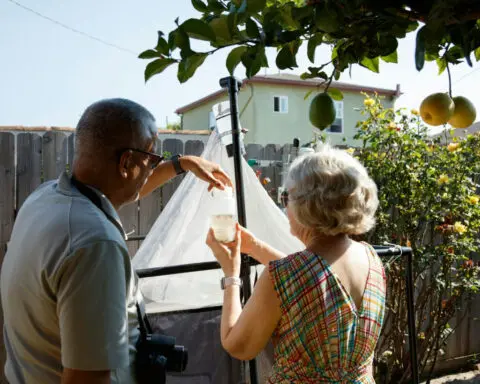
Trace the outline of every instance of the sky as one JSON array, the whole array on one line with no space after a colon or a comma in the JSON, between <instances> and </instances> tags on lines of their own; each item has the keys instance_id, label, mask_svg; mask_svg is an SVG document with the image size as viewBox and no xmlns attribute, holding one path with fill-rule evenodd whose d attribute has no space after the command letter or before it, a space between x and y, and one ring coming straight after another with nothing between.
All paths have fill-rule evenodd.
<instances>
[{"instance_id":1,"label":"sky","mask_svg":"<svg viewBox=\"0 0 480 384\"><path fill-rule=\"evenodd\" d=\"M63 24L119 47L113 47L66 29L18 6L14 0L0 0L0 125L47 126L75 126L84 109L90 104L102 98L119 97L131 99L147 107L156 117L159 126L179 120L176 109L219 89L219 78L229 75L225 65L228 48L208 58L192 79L181 85L176 78L176 66L172 66L146 83L143 76L145 65L149 62L137 58L138 53L155 46L158 29L167 33L175 27L174 20L179 16L181 21L197 15L189 0L101 0L86 0L71 2L56 0L18 0L19 3ZM393 89L399 83L403 94L397 101L395 107L418 108L422 99L430 93L448 91L448 80L446 72L439 77L435 63L427 63L421 72L416 71L414 63L415 32L400 42L398 52L399 64L381 63L380 73L376 74L358 66L353 67L351 78L348 73L342 74L341 81L351 83ZM480 109L480 97L477 87L480 82L480 63L474 63L473 69L465 63L452 67L453 94L466 96ZM301 49L298 60L299 68L288 72L300 74L311 64L306 57L305 49ZM275 52L271 50L267 54L271 68L258 73L278 73L275 64ZM319 64L329 60L329 50L318 48L316 55ZM244 78L243 66L239 66L235 74L238 78Z\"/></svg>"}]
</instances>

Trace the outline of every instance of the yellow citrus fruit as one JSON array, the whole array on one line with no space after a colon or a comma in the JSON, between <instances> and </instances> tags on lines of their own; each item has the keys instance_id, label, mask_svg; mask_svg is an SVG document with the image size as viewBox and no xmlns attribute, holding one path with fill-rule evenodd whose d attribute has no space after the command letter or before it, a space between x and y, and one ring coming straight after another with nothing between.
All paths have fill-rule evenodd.
<instances>
[{"instance_id":1,"label":"yellow citrus fruit","mask_svg":"<svg viewBox=\"0 0 480 384\"><path fill-rule=\"evenodd\" d=\"M455 106L453 115L448 122L452 127L457 128L466 128L470 126L475 122L476 116L476 110L474 105L466 98L462 96L452 97Z\"/></svg>"},{"instance_id":2,"label":"yellow citrus fruit","mask_svg":"<svg viewBox=\"0 0 480 384\"><path fill-rule=\"evenodd\" d=\"M449 121L452 116L454 112L455 105L453 101L448 94L444 93L435 93L426 97L422 102L420 106L420 115L422 119L425 123L433 126L437 126L445 124Z\"/></svg>"},{"instance_id":3,"label":"yellow citrus fruit","mask_svg":"<svg viewBox=\"0 0 480 384\"><path fill-rule=\"evenodd\" d=\"M309 114L310 121L312 125L322 130L326 128L332 124L335 120L336 116L336 111L334 103L331 97L326 93L320 93L314 97L310 105Z\"/></svg>"}]
</instances>

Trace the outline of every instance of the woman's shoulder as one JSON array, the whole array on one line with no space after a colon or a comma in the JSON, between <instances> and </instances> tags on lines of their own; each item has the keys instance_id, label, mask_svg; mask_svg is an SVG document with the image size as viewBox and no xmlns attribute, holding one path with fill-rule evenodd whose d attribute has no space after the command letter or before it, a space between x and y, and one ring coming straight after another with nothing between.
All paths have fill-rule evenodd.
<instances>
[{"instance_id":1,"label":"woman's shoulder","mask_svg":"<svg viewBox=\"0 0 480 384\"><path fill-rule=\"evenodd\" d=\"M370 244L366 242L363 241L359 243L363 244L366 248L369 256L370 262L370 270L376 272L382 276L384 279L385 277L385 272L383 263L381 259L378 255L374 247Z\"/></svg>"},{"instance_id":2,"label":"woman's shoulder","mask_svg":"<svg viewBox=\"0 0 480 384\"><path fill-rule=\"evenodd\" d=\"M306 249L299 251L290 254L280 259L272 261L269 262L269 265L270 269L275 268L280 268L288 266L294 264L296 264L306 259L308 255L308 252Z\"/></svg>"}]
</instances>

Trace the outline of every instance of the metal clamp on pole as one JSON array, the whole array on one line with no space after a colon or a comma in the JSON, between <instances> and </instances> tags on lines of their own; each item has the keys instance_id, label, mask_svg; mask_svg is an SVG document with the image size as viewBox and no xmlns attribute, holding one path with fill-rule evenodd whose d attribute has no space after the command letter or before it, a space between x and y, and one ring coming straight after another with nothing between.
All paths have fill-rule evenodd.
<instances>
[{"instance_id":1,"label":"metal clamp on pole","mask_svg":"<svg viewBox=\"0 0 480 384\"><path fill-rule=\"evenodd\" d=\"M230 112L232 131L232 147L234 167L237 205L238 221L243 227L247 227L246 218L245 203L241 153L240 132L238 105L238 92L243 82L232 76L220 79L220 87L228 89L230 104ZM241 269L240 276L243 281L242 300L242 304L245 304L251 296L250 261L248 255L241 254ZM250 376L251 384L258 384L258 379L256 361L254 359L249 361Z\"/></svg>"}]
</instances>

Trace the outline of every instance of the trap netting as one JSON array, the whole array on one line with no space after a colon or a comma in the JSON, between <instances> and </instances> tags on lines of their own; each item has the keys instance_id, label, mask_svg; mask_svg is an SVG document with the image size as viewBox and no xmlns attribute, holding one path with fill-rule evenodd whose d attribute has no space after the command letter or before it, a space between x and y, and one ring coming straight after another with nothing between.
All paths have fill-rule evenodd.
<instances>
[{"instance_id":1,"label":"trap netting","mask_svg":"<svg viewBox=\"0 0 480 384\"><path fill-rule=\"evenodd\" d=\"M133 259L134 268L139 269L205 262L215 260L205 241L210 224L210 218L214 210L215 200L207 190L207 184L188 173L156 221ZM223 299L223 294L219 287L220 280L223 275L221 270L214 270L142 279L141 288L146 300L148 312L164 312L220 305ZM287 218L272 200L245 159L242 158L242 163L247 227L260 239L265 241L287 254L302 249L301 243L291 235ZM206 159L220 164L235 184L233 158L229 156L218 132L230 131L230 110L227 101L214 106L214 113L216 120L216 127L211 134L202 156Z\"/></svg>"},{"instance_id":2,"label":"trap netting","mask_svg":"<svg viewBox=\"0 0 480 384\"><path fill-rule=\"evenodd\" d=\"M211 384L248 383L250 377L245 365L229 356L222 348L220 338L221 305L223 301L223 292L220 288L221 269L156 277L142 278L140 282L150 320L154 329L176 337L177 343L189 349L189 360L186 371L180 374L172 373L168 375L168 383ZM188 173L156 221L133 259L134 269L140 269L216 261L205 242L210 223L210 217L214 211L215 201L207 190L207 184ZM242 158L242 164L247 228L260 238L287 254L302 249L302 244L291 235L287 218L271 199L246 160ZM230 124L230 104L224 101L213 108L216 124L201 157L220 164L235 184L233 158L228 156L226 144L231 143ZM273 361L271 344L257 359L259 382L263 383L270 370ZM257 266L257 272L261 273L264 267ZM251 275L253 283L255 271L252 267Z\"/></svg>"}]
</instances>

